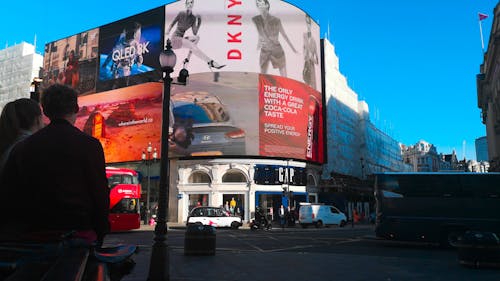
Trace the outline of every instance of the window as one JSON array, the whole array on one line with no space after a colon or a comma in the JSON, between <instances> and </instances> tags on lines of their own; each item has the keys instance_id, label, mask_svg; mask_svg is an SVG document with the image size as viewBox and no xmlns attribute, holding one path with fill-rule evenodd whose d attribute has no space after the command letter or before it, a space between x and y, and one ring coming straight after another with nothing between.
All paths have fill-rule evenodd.
<instances>
[{"instance_id":1,"label":"window","mask_svg":"<svg viewBox=\"0 0 500 281\"><path fill-rule=\"evenodd\" d=\"M223 175L222 180L222 182L247 182L246 177L241 172L232 170L234 171L229 171Z\"/></svg>"},{"instance_id":2,"label":"window","mask_svg":"<svg viewBox=\"0 0 500 281\"><path fill-rule=\"evenodd\" d=\"M206 214L205 208L197 208L192 211L191 216L195 217L204 216L204 214Z\"/></svg>"},{"instance_id":3,"label":"window","mask_svg":"<svg viewBox=\"0 0 500 281\"><path fill-rule=\"evenodd\" d=\"M312 175L308 175L307 178L307 186L316 186L315 180L313 176Z\"/></svg>"},{"instance_id":4,"label":"window","mask_svg":"<svg viewBox=\"0 0 500 281\"><path fill-rule=\"evenodd\" d=\"M108 185L110 188L114 188L116 185L121 184L138 184L138 178L131 175L125 174L114 174L116 175L111 175L108 179Z\"/></svg>"},{"instance_id":5,"label":"window","mask_svg":"<svg viewBox=\"0 0 500 281\"><path fill-rule=\"evenodd\" d=\"M131 198L124 198L113 207L110 211L110 213L136 213L138 212L137 207L137 199Z\"/></svg>"},{"instance_id":6,"label":"window","mask_svg":"<svg viewBox=\"0 0 500 281\"><path fill-rule=\"evenodd\" d=\"M189 183L211 183L211 179L207 173L198 171L191 174L188 180Z\"/></svg>"}]
</instances>

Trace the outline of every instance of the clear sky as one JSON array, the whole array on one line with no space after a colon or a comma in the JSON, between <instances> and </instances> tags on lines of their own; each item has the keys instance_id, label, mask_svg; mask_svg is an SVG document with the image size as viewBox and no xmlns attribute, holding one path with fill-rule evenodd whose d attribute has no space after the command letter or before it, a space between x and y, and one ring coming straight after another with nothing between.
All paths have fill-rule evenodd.
<instances>
[{"instance_id":1,"label":"clear sky","mask_svg":"<svg viewBox=\"0 0 500 281\"><path fill-rule=\"evenodd\" d=\"M300 7L321 25L321 37L325 37L328 31L340 62L340 71L347 77L349 86L369 104L371 120L380 128L404 144L411 145L422 139L437 146L438 152L449 153L455 148L459 158L463 157L463 142L466 142L466 159L475 159L474 139L485 135L485 126L481 123L480 111L477 107L476 75L482 62L482 54L478 18L478 11L490 16L482 22L485 46L488 40L493 18L493 10L498 0L385 0L381 1L363 0L359 1L321 0L291 0L286 1ZM24 41L33 44L36 33L38 52L43 53L44 44L172 2L155 0L137 1L106 1L88 0L81 2L23 0L25 1L3 1L0 22L0 49Z\"/></svg>"}]
</instances>

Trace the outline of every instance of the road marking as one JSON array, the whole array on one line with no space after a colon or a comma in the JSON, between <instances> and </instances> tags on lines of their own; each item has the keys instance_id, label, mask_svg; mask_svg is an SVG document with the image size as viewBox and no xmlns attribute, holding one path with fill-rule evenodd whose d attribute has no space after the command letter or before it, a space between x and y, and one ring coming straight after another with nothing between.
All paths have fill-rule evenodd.
<instances>
[{"instance_id":1,"label":"road marking","mask_svg":"<svg viewBox=\"0 0 500 281\"><path fill-rule=\"evenodd\" d=\"M355 238L357 239L349 239L345 241L342 241L334 243L336 245L350 243L356 242L363 241L363 239Z\"/></svg>"},{"instance_id":2,"label":"road marking","mask_svg":"<svg viewBox=\"0 0 500 281\"><path fill-rule=\"evenodd\" d=\"M291 247L283 248L268 250L264 250L265 253L277 252L291 250L299 249L312 248L316 246L312 245L301 245L299 246L295 246Z\"/></svg>"}]
</instances>

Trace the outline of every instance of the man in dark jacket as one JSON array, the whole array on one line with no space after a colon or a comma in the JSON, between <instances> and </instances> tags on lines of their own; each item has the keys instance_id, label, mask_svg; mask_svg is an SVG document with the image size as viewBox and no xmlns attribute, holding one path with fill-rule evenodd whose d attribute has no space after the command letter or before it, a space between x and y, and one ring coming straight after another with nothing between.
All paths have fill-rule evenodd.
<instances>
[{"instance_id":1,"label":"man in dark jacket","mask_svg":"<svg viewBox=\"0 0 500 281\"><path fill-rule=\"evenodd\" d=\"M108 216L109 204L109 193L105 171L105 161L102 145L98 140L82 132L74 126L78 110L77 93L73 89L63 85L53 85L46 89L42 95L41 100L44 114L50 119L50 124L14 147L7 163L0 187L4 200L0 206L2 219L0 226L2 232L26 234L35 233L65 233L76 230L75 236L84 239L89 243L102 241L109 228Z\"/></svg>"}]
</instances>

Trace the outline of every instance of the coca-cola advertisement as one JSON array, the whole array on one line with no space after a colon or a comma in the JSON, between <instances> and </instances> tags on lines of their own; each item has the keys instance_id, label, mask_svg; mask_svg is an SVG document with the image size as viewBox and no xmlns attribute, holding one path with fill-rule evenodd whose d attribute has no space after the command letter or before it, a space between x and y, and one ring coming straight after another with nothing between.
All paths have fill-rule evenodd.
<instances>
[{"instance_id":1,"label":"coca-cola advertisement","mask_svg":"<svg viewBox=\"0 0 500 281\"><path fill-rule=\"evenodd\" d=\"M259 79L259 134L259 154L267 156L297 158L317 162L323 162L323 129L322 98L320 93L304 83L278 76L260 74Z\"/></svg>"}]
</instances>

